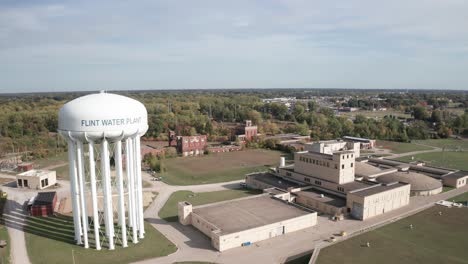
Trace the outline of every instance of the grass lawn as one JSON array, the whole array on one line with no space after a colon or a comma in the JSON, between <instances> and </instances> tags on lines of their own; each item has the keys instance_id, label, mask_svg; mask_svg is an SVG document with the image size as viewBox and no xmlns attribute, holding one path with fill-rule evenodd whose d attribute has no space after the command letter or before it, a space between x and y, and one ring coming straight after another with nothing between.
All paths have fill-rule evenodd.
<instances>
[{"instance_id":1,"label":"grass lawn","mask_svg":"<svg viewBox=\"0 0 468 264\"><path fill-rule=\"evenodd\" d=\"M455 187L445 186L443 186L443 191L441 192L445 192L450 191L454 189L455 189Z\"/></svg>"},{"instance_id":2,"label":"grass lawn","mask_svg":"<svg viewBox=\"0 0 468 264\"><path fill-rule=\"evenodd\" d=\"M425 146L418 145L411 143L407 143L397 142L391 141L377 140L376 145L379 148L389 149L392 152L397 154L411 152L415 151L430 150L433 148Z\"/></svg>"},{"instance_id":3,"label":"grass lawn","mask_svg":"<svg viewBox=\"0 0 468 264\"><path fill-rule=\"evenodd\" d=\"M234 152L212 154L199 157L182 157L164 160L164 164L167 169L166 173L162 174L163 181L172 185L187 185L213 183L237 180L245 178L245 174L258 171L265 171L269 166L278 164L282 153L277 151L263 150L259 149L257 150L249 150Z\"/></svg>"},{"instance_id":4,"label":"grass lawn","mask_svg":"<svg viewBox=\"0 0 468 264\"><path fill-rule=\"evenodd\" d=\"M444 152L435 152L425 153L414 155L414 160L420 160L425 161L427 165L455 169L464 170L468 170L468 152L456 152L446 151ZM405 162L411 161L411 156L406 156L402 157L396 159Z\"/></svg>"},{"instance_id":5,"label":"grass lawn","mask_svg":"<svg viewBox=\"0 0 468 264\"><path fill-rule=\"evenodd\" d=\"M177 210L177 206L178 202L183 201L187 201L191 203L195 206L200 205L234 199L262 193L262 192L257 190L243 189L234 189L232 190L227 190L211 192L195 193L188 191L178 191L173 193L169 198L166 203L159 212L159 216L167 221L172 222L178 221Z\"/></svg>"},{"instance_id":6,"label":"grass lawn","mask_svg":"<svg viewBox=\"0 0 468 264\"><path fill-rule=\"evenodd\" d=\"M42 168L59 164L66 162L68 162L68 152L61 152L63 153L59 153L56 155L52 155L46 158L34 160L33 160L35 168Z\"/></svg>"},{"instance_id":7,"label":"grass lawn","mask_svg":"<svg viewBox=\"0 0 468 264\"><path fill-rule=\"evenodd\" d=\"M387 264L425 263L429 264L448 263L468 263L468 253L466 246L468 239L468 208L448 208L441 206L434 206L422 212L377 229L349 239L321 250L317 263L322 264L349 263L371 264L372 263ZM367 242L371 243L369 248L364 246ZM415 229L408 228L411 223ZM442 211L442 215L437 214Z\"/></svg>"},{"instance_id":8,"label":"grass lawn","mask_svg":"<svg viewBox=\"0 0 468 264\"><path fill-rule=\"evenodd\" d=\"M413 142L440 148L444 148L451 150L456 150L460 148L462 150L468 150L468 140L464 140L451 138L446 138L448 139L436 139L420 140L416 140Z\"/></svg>"},{"instance_id":9,"label":"grass lawn","mask_svg":"<svg viewBox=\"0 0 468 264\"><path fill-rule=\"evenodd\" d=\"M4 225L3 216L2 218L4 205L5 204L7 199L5 198L0 198L0 240L4 240L7 242L7 246L3 248L0 248L0 262L1 264L5 264L10 263L10 239L7 228Z\"/></svg>"},{"instance_id":10,"label":"grass lawn","mask_svg":"<svg viewBox=\"0 0 468 264\"><path fill-rule=\"evenodd\" d=\"M129 248L121 248L120 242L116 242L116 250L111 251L106 249L107 245L103 243L101 252L94 249L94 236L89 232L91 240L89 249L84 249L83 247L75 245L73 239L73 217L63 216L55 217L29 217L25 229L25 236L28 253L30 259L33 264L44 263L52 264L79 263L98 263L102 264L111 263L128 263L145 259L168 255L176 251L176 246L173 244L154 228L150 224L146 223L145 230L146 231L145 238L137 244L133 244L129 241Z\"/></svg>"},{"instance_id":11,"label":"grass lawn","mask_svg":"<svg viewBox=\"0 0 468 264\"><path fill-rule=\"evenodd\" d=\"M467 202L468 200L468 192L466 192L464 193L459 195L451 198L446 200L449 200L447 201L462 202Z\"/></svg>"}]
</instances>

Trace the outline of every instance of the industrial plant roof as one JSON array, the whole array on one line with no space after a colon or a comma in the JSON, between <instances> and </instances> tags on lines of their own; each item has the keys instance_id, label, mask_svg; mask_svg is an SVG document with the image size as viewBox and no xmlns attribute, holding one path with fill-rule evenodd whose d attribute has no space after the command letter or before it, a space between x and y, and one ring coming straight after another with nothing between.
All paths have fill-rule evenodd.
<instances>
[{"instance_id":1,"label":"industrial plant roof","mask_svg":"<svg viewBox=\"0 0 468 264\"><path fill-rule=\"evenodd\" d=\"M368 176L381 172L381 169L375 166L371 165L367 163L361 162L356 162L355 170L355 174L357 175Z\"/></svg>"},{"instance_id":2,"label":"industrial plant roof","mask_svg":"<svg viewBox=\"0 0 468 264\"><path fill-rule=\"evenodd\" d=\"M39 192L34 200L33 206L34 205L48 205L52 204L54 199L56 195L56 192Z\"/></svg>"},{"instance_id":3,"label":"industrial plant roof","mask_svg":"<svg viewBox=\"0 0 468 264\"><path fill-rule=\"evenodd\" d=\"M465 177L467 177L468 175L468 171L456 171L458 172L451 173L443 177L445 179L459 179Z\"/></svg>"},{"instance_id":4,"label":"industrial plant roof","mask_svg":"<svg viewBox=\"0 0 468 264\"><path fill-rule=\"evenodd\" d=\"M286 190L289 188L294 188L302 186L304 186L304 184L300 184L283 178L277 176L270 173L256 173L254 174L250 174L249 176L256 180L280 189Z\"/></svg>"},{"instance_id":5,"label":"industrial plant roof","mask_svg":"<svg viewBox=\"0 0 468 264\"><path fill-rule=\"evenodd\" d=\"M38 177L46 175L50 173L52 171L46 170L31 170L18 174L18 176L37 177Z\"/></svg>"},{"instance_id":6,"label":"industrial plant roof","mask_svg":"<svg viewBox=\"0 0 468 264\"><path fill-rule=\"evenodd\" d=\"M333 206L338 207L345 207L346 205L346 200L337 196L326 194L317 190L313 189L309 189L302 191L294 193L300 196L302 196L307 197L320 202L323 203Z\"/></svg>"},{"instance_id":7,"label":"industrial plant roof","mask_svg":"<svg viewBox=\"0 0 468 264\"><path fill-rule=\"evenodd\" d=\"M311 211L287 204L285 202L272 198L268 195L253 196L255 197L244 198L223 202L196 207L194 207L193 212L215 226L220 230L220 235L224 235L254 228L294 218L306 215L311 213Z\"/></svg>"},{"instance_id":8,"label":"industrial plant roof","mask_svg":"<svg viewBox=\"0 0 468 264\"><path fill-rule=\"evenodd\" d=\"M398 182L402 182L411 184L411 191L427 191L436 189L442 187L442 183L439 181L429 176L424 175L419 173L409 171L407 172L397 172L380 176L376 178L376 181L382 183Z\"/></svg>"},{"instance_id":9,"label":"industrial plant roof","mask_svg":"<svg viewBox=\"0 0 468 264\"><path fill-rule=\"evenodd\" d=\"M368 188L362 190L358 190L353 192L350 192L354 195L358 195L356 196L364 197L379 193L397 188L398 188L407 184L404 183L395 182L387 184L382 184L374 185Z\"/></svg>"}]
</instances>

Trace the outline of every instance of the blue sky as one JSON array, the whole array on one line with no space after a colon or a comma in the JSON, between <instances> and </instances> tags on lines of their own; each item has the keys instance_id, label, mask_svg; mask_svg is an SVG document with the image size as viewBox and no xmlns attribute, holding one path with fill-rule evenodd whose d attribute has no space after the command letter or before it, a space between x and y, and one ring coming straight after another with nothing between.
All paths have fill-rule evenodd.
<instances>
[{"instance_id":1,"label":"blue sky","mask_svg":"<svg viewBox=\"0 0 468 264\"><path fill-rule=\"evenodd\" d=\"M307 0L233 1L179 1L175 0L159 1L36 1L0 0L0 92L72 91L79 90L238 88L300 87L323 88L375 88L468 89L468 0L398 0L386 1L364 0L320 1Z\"/></svg>"}]
</instances>

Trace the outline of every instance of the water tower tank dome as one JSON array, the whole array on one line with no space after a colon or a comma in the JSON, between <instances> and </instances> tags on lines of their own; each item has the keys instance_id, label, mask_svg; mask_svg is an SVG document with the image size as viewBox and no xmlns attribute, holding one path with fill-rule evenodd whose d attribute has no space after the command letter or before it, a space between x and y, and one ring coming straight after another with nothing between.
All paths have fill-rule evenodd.
<instances>
[{"instance_id":1,"label":"water tower tank dome","mask_svg":"<svg viewBox=\"0 0 468 264\"><path fill-rule=\"evenodd\" d=\"M65 104L59 111L59 132L65 136L70 133L74 138L83 138L88 137L92 139L100 138L104 137L108 138L128 137L136 134L143 135L148 130L147 113L145 106L136 100L123 96L115 94L100 92L101 93L92 94L77 98Z\"/></svg>"}]
</instances>

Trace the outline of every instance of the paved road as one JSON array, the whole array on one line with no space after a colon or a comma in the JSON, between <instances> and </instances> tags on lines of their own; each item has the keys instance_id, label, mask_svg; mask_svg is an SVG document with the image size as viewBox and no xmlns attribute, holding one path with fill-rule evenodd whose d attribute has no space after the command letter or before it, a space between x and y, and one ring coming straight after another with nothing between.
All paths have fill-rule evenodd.
<instances>
[{"instance_id":1,"label":"paved road","mask_svg":"<svg viewBox=\"0 0 468 264\"><path fill-rule=\"evenodd\" d=\"M386 157L386 158L391 159L393 159L405 156L412 156L424 153L437 152L442 151L442 149L440 148L435 147L427 145L416 143L414 144L423 146L430 147L433 149L425 150L415 151L403 153L398 154L394 154Z\"/></svg>"}]
</instances>

